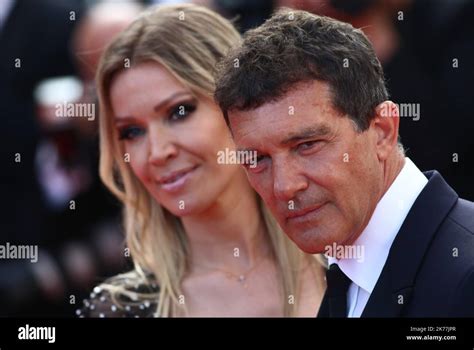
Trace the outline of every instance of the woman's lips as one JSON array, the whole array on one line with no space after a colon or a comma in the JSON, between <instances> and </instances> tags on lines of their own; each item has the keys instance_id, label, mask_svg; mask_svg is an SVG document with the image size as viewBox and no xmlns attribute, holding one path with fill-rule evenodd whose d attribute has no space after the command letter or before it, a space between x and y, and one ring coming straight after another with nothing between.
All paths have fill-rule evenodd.
<instances>
[{"instance_id":1,"label":"woman's lips","mask_svg":"<svg viewBox=\"0 0 474 350\"><path fill-rule=\"evenodd\" d=\"M192 175L192 174L198 167L198 165L172 172L160 178L157 182L161 190L171 193L177 192L182 189Z\"/></svg>"}]
</instances>

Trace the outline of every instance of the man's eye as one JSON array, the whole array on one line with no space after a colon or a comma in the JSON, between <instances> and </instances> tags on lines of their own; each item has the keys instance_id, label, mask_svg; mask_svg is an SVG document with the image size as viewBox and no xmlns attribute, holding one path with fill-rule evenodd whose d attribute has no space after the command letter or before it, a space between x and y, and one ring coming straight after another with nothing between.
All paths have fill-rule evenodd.
<instances>
[{"instance_id":1,"label":"man's eye","mask_svg":"<svg viewBox=\"0 0 474 350\"><path fill-rule=\"evenodd\" d=\"M262 167L264 163L262 162L268 157L264 155L257 155L259 156L251 157L251 159L247 162L242 165L248 170L252 171L257 172L262 169Z\"/></svg>"},{"instance_id":2,"label":"man's eye","mask_svg":"<svg viewBox=\"0 0 474 350\"><path fill-rule=\"evenodd\" d=\"M256 162L258 163L266 158L266 156L262 155L258 155L256 158Z\"/></svg>"},{"instance_id":3,"label":"man's eye","mask_svg":"<svg viewBox=\"0 0 474 350\"><path fill-rule=\"evenodd\" d=\"M130 127L125 127L120 129L119 132L119 140L131 140L143 134L145 132L142 128L134 126L128 126Z\"/></svg>"},{"instance_id":4,"label":"man's eye","mask_svg":"<svg viewBox=\"0 0 474 350\"><path fill-rule=\"evenodd\" d=\"M193 112L196 110L196 106L193 104L180 104L171 110L170 117L169 115L169 120L173 121L177 121L185 119Z\"/></svg>"},{"instance_id":5,"label":"man's eye","mask_svg":"<svg viewBox=\"0 0 474 350\"><path fill-rule=\"evenodd\" d=\"M321 141L309 141L299 144L298 147L301 151L302 150L310 149L320 142Z\"/></svg>"}]
</instances>

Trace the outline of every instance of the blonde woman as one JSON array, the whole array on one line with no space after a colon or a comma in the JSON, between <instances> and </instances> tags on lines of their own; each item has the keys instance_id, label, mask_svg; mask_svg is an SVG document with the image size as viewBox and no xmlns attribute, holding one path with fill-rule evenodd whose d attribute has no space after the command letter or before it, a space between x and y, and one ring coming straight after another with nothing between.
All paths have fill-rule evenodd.
<instances>
[{"instance_id":1,"label":"blonde woman","mask_svg":"<svg viewBox=\"0 0 474 350\"><path fill-rule=\"evenodd\" d=\"M118 36L102 56L97 77L101 112L100 119L101 152L100 169L101 178L110 190L123 202L127 245L134 263L134 271L111 278L95 289L78 314L87 317L257 316L316 316L324 291L323 268L314 256L304 254L284 235L248 183L244 170L239 164L220 164L217 154L234 150L232 139L221 112L213 100L214 85L213 72L218 61L232 45L240 40L239 35L230 22L208 9L194 5L175 5L157 7L147 11Z\"/></svg>"}]
</instances>

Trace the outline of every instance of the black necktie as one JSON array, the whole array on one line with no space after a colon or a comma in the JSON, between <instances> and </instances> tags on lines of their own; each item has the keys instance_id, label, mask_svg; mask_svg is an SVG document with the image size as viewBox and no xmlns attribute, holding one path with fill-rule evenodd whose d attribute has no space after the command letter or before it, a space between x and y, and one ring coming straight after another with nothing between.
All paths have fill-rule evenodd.
<instances>
[{"instance_id":1,"label":"black necktie","mask_svg":"<svg viewBox=\"0 0 474 350\"><path fill-rule=\"evenodd\" d=\"M343 318L347 316L347 291L352 281L342 272L337 264L331 264L326 273L327 289L322 302L318 315L318 317L336 317Z\"/></svg>"}]
</instances>

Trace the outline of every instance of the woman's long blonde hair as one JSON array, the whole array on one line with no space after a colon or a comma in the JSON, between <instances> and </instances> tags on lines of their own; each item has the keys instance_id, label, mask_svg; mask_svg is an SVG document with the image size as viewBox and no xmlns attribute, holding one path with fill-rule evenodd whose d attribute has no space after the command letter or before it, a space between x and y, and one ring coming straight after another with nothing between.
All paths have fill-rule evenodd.
<instances>
[{"instance_id":1,"label":"woman's long blonde hair","mask_svg":"<svg viewBox=\"0 0 474 350\"><path fill-rule=\"evenodd\" d=\"M135 176L124 159L125 155L112 122L112 112L109 93L113 78L121 71L143 62L154 61L165 67L181 82L196 94L212 97L215 87L213 75L216 64L231 46L239 43L240 36L231 23L219 15L203 7L187 5L158 6L146 11L139 17L108 46L101 59L97 74L97 85L100 103L100 175L103 182L124 203L124 222L127 246L135 266L134 272L115 277L102 285L112 293L114 300L116 295L131 296L126 283L150 283L154 279L159 285L159 293L131 295L133 300L157 299L156 316L174 316L182 294L181 283L188 266L188 241L180 219L158 204ZM262 202L258 199L261 213L279 272L282 288L281 293L284 315L292 315L296 305L288 301L292 295L297 300L298 289L297 276L305 255L285 236Z\"/></svg>"}]
</instances>

